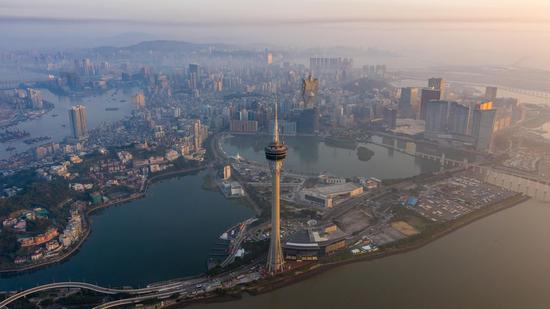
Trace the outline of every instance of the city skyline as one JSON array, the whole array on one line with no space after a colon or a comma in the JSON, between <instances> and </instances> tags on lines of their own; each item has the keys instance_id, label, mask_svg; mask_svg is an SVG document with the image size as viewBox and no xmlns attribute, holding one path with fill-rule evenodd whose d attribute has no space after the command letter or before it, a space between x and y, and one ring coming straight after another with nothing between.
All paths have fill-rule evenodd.
<instances>
[{"instance_id":1,"label":"city skyline","mask_svg":"<svg viewBox=\"0 0 550 309\"><path fill-rule=\"evenodd\" d=\"M65 0L0 0L0 38L0 308L112 308L117 307L194 308L405 308L416 309L465 308L550 308L550 297L543 287L550 285L549 247L550 187L550 2L539 0L303 0L260 1L122 0L75 1Z\"/></svg>"}]
</instances>

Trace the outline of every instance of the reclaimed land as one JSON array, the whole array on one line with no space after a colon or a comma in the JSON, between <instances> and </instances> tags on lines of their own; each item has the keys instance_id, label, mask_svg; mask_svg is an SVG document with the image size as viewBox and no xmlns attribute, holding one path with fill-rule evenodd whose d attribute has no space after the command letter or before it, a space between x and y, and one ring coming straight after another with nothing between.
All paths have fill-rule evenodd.
<instances>
[{"instance_id":1,"label":"reclaimed land","mask_svg":"<svg viewBox=\"0 0 550 309\"><path fill-rule=\"evenodd\" d=\"M149 187L149 185L161 180L197 172L206 168L206 166L198 166L200 167L187 168L168 172L151 177L147 181L143 191L134 193L127 197L109 201L107 202L87 210L85 218L86 222L86 228L83 235L78 242L78 243L72 246L70 250L54 258L38 263L21 267L15 267L3 269L0 270L0 274L12 274L34 270L47 267L59 263L63 262L78 252L78 251L87 239L91 233L91 227L89 219L90 215L99 210L133 201L144 197Z\"/></svg>"},{"instance_id":2,"label":"reclaimed land","mask_svg":"<svg viewBox=\"0 0 550 309\"><path fill-rule=\"evenodd\" d=\"M520 194L518 194L504 200L490 204L478 210L465 215L455 220L431 227L424 232L381 247L379 251L374 253L357 256L352 256L347 253L330 256L326 259L322 260L318 263L305 269L300 269L298 274L284 274L246 288L250 294L258 294L267 292L291 284L341 265L345 265L362 261L367 261L407 252L418 249L461 228L495 213L512 207L524 202L530 198Z\"/></svg>"},{"instance_id":3,"label":"reclaimed land","mask_svg":"<svg viewBox=\"0 0 550 309\"><path fill-rule=\"evenodd\" d=\"M221 292L208 298L193 300L187 300L169 306L166 308L180 308L195 303L216 303L241 299L243 292L253 295L258 295L272 291L307 279L337 267L354 263L374 260L419 249L459 229L479 220L498 212L520 204L530 199L522 194L518 194L503 200L490 204L480 209L465 215L455 220L433 226L421 233L381 247L379 251L357 256L352 255L346 251L320 260L319 263L306 263L302 266L294 269L290 272L266 279L240 287Z\"/></svg>"}]
</instances>

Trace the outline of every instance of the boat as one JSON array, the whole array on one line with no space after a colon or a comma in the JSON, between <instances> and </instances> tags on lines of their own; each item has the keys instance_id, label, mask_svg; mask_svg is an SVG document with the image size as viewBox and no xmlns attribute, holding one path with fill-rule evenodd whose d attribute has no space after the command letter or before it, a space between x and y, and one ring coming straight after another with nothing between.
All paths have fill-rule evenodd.
<instances>
[{"instance_id":1,"label":"boat","mask_svg":"<svg viewBox=\"0 0 550 309\"><path fill-rule=\"evenodd\" d=\"M109 107L105 108L105 111L117 111L120 109L117 107Z\"/></svg>"},{"instance_id":2,"label":"boat","mask_svg":"<svg viewBox=\"0 0 550 309\"><path fill-rule=\"evenodd\" d=\"M9 152L14 151L12 150L16 150L16 148L12 146L8 147L5 149L5 150Z\"/></svg>"}]
</instances>

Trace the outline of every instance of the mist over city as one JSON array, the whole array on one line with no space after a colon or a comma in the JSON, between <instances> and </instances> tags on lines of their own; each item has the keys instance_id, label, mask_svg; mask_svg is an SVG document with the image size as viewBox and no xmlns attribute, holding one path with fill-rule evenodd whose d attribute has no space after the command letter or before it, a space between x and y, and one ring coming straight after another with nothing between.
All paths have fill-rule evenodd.
<instances>
[{"instance_id":1,"label":"mist over city","mask_svg":"<svg viewBox=\"0 0 550 309\"><path fill-rule=\"evenodd\" d=\"M163 1L0 0L0 285L0 308L311 308L544 308L550 306L549 283L550 191L550 4L542 0L463 0L399 0Z\"/></svg>"}]
</instances>

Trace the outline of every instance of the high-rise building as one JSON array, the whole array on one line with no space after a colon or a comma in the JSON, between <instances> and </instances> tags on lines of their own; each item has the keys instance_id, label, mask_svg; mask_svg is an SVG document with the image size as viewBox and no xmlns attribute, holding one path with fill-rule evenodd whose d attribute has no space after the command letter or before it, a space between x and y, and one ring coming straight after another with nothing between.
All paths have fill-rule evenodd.
<instances>
[{"instance_id":1,"label":"high-rise building","mask_svg":"<svg viewBox=\"0 0 550 309\"><path fill-rule=\"evenodd\" d=\"M188 69L189 76L190 75L194 74L197 75L199 74L199 67L201 67L197 64L189 64Z\"/></svg>"},{"instance_id":2,"label":"high-rise building","mask_svg":"<svg viewBox=\"0 0 550 309\"><path fill-rule=\"evenodd\" d=\"M132 98L134 104L139 108L143 108L145 105L145 97L143 91L139 91L139 92L135 94Z\"/></svg>"},{"instance_id":3,"label":"high-rise building","mask_svg":"<svg viewBox=\"0 0 550 309\"><path fill-rule=\"evenodd\" d=\"M472 134L476 140L475 145L476 150L481 151L486 151L490 150L492 144L493 138L493 134L496 111L493 107L492 102L485 102L477 105L473 112L472 123Z\"/></svg>"},{"instance_id":4,"label":"high-rise building","mask_svg":"<svg viewBox=\"0 0 550 309\"><path fill-rule=\"evenodd\" d=\"M469 135L470 107L465 105L460 104L456 102L450 102L449 106L448 127L448 133L452 134L465 135Z\"/></svg>"},{"instance_id":5,"label":"high-rise building","mask_svg":"<svg viewBox=\"0 0 550 309\"><path fill-rule=\"evenodd\" d=\"M266 60L268 65L271 65L273 62L273 56L271 52L268 52L267 55Z\"/></svg>"},{"instance_id":6,"label":"high-rise building","mask_svg":"<svg viewBox=\"0 0 550 309\"><path fill-rule=\"evenodd\" d=\"M95 70L94 66L92 62L89 58L86 58L82 60L81 73L85 75L93 75L95 74Z\"/></svg>"},{"instance_id":7,"label":"high-rise building","mask_svg":"<svg viewBox=\"0 0 550 309\"><path fill-rule=\"evenodd\" d=\"M199 65L197 64L189 64L188 70L189 80L189 88L194 90L197 89L198 89L200 80L198 79L200 78L199 71Z\"/></svg>"},{"instance_id":8,"label":"high-rise building","mask_svg":"<svg viewBox=\"0 0 550 309\"><path fill-rule=\"evenodd\" d=\"M441 100L441 94L440 90L438 90L430 88L423 88L421 92L421 101L419 115L419 119L425 120L426 118L426 107L427 103L434 100L437 101Z\"/></svg>"},{"instance_id":9,"label":"high-rise building","mask_svg":"<svg viewBox=\"0 0 550 309\"><path fill-rule=\"evenodd\" d=\"M345 79L348 72L350 72L353 67L353 58L329 57L331 58L322 57L318 58L313 56L310 60L310 69L315 75L319 76L323 76L331 78L341 79Z\"/></svg>"},{"instance_id":10,"label":"high-rise building","mask_svg":"<svg viewBox=\"0 0 550 309\"><path fill-rule=\"evenodd\" d=\"M238 132L253 133L258 131L258 121L250 120L243 120L234 119L230 120L230 131L233 132Z\"/></svg>"},{"instance_id":11,"label":"high-rise building","mask_svg":"<svg viewBox=\"0 0 550 309\"><path fill-rule=\"evenodd\" d=\"M304 134L316 134L319 130L319 124L320 114L318 109L315 107L313 108L308 108L301 111L297 124L297 132Z\"/></svg>"},{"instance_id":12,"label":"high-rise building","mask_svg":"<svg viewBox=\"0 0 550 309\"><path fill-rule=\"evenodd\" d=\"M433 100L426 103L426 115L425 119L426 125L426 133L442 134L447 132L447 127L448 111L449 101L437 101Z\"/></svg>"},{"instance_id":13,"label":"high-rise building","mask_svg":"<svg viewBox=\"0 0 550 309\"><path fill-rule=\"evenodd\" d=\"M33 109L42 109L43 107L43 100L41 92L38 90L30 88L27 89L28 94L28 98L31 106Z\"/></svg>"},{"instance_id":14,"label":"high-rise building","mask_svg":"<svg viewBox=\"0 0 550 309\"><path fill-rule=\"evenodd\" d=\"M288 136L295 136L297 132L297 127L296 122L290 121L279 121L278 123L279 135ZM270 121L270 133L273 133L273 125Z\"/></svg>"},{"instance_id":15,"label":"high-rise building","mask_svg":"<svg viewBox=\"0 0 550 309\"><path fill-rule=\"evenodd\" d=\"M87 134L87 116L86 109L83 105L78 105L72 107L69 111L69 116L72 133L72 137L76 139L80 139L84 138Z\"/></svg>"},{"instance_id":16,"label":"high-rise building","mask_svg":"<svg viewBox=\"0 0 550 309\"><path fill-rule=\"evenodd\" d=\"M418 88L408 87L401 89L401 94L398 107L398 113L401 118L415 118L419 111Z\"/></svg>"},{"instance_id":17,"label":"high-rise building","mask_svg":"<svg viewBox=\"0 0 550 309\"><path fill-rule=\"evenodd\" d=\"M223 89L223 79L219 78L221 79L218 79L214 80L214 90L217 92L221 92Z\"/></svg>"},{"instance_id":18,"label":"high-rise building","mask_svg":"<svg viewBox=\"0 0 550 309\"><path fill-rule=\"evenodd\" d=\"M195 120L193 127L194 145L195 151L201 149L202 143L202 127L201 122L198 118L197 120Z\"/></svg>"},{"instance_id":19,"label":"high-rise building","mask_svg":"<svg viewBox=\"0 0 550 309\"><path fill-rule=\"evenodd\" d=\"M445 83L444 79L440 78L430 78L428 81L428 87L432 89L439 90L440 92L440 99L445 99L445 94L446 96L445 89Z\"/></svg>"},{"instance_id":20,"label":"high-rise building","mask_svg":"<svg viewBox=\"0 0 550 309\"><path fill-rule=\"evenodd\" d=\"M386 125L389 129L394 129L396 128L397 120L397 110L392 108L384 108L383 117L383 119Z\"/></svg>"},{"instance_id":21,"label":"high-rise building","mask_svg":"<svg viewBox=\"0 0 550 309\"><path fill-rule=\"evenodd\" d=\"M272 198L271 221L270 244L266 268L269 273L274 274L282 271L284 264L280 235L280 180L283 161L286 157L287 153L287 146L279 141L278 125L277 104L275 107L275 116L273 140L265 149L266 159L269 161L270 169L272 173Z\"/></svg>"},{"instance_id":22,"label":"high-rise building","mask_svg":"<svg viewBox=\"0 0 550 309\"><path fill-rule=\"evenodd\" d=\"M313 108L315 105L315 99L318 88L319 82L317 78L313 78L312 74L310 74L307 79L303 79L302 84L302 95L304 102L306 108Z\"/></svg>"},{"instance_id":23,"label":"high-rise building","mask_svg":"<svg viewBox=\"0 0 550 309\"><path fill-rule=\"evenodd\" d=\"M223 174L224 172L223 177L224 180L229 180L231 177L231 166L229 165L225 165L224 167Z\"/></svg>"},{"instance_id":24,"label":"high-rise building","mask_svg":"<svg viewBox=\"0 0 550 309\"><path fill-rule=\"evenodd\" d=\"M494 101L497 97L498 88L493 86L487 86L485 92L485 99L490 101Z\"/></svg>"}]
</instances>

